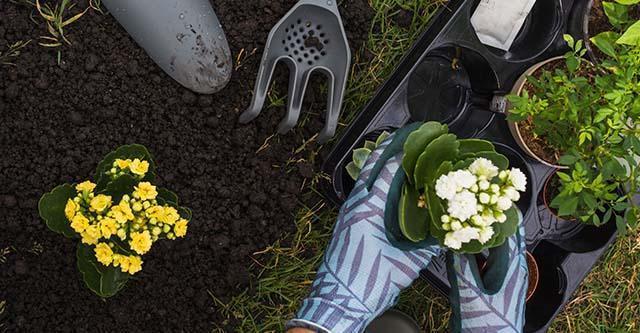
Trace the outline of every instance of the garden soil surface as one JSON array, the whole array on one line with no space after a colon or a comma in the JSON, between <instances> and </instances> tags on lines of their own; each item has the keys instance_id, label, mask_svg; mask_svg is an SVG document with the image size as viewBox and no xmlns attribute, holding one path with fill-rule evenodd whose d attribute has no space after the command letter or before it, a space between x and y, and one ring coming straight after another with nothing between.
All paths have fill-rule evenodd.
<instances>
[{"instance_id":1,"label":"garden soil surface","mask_svg":"<svg viewBox=\"0 0 640 333\"><path fill-rule=\"evenodd\" d=\"M324 80L316 77L307 95L305 108L311 112L302 126L286 136L272 136L285 112L283 107L272 107L251 124L241 126L237 121L239 114L249 106L260 57L270 29L297 0L214 0L214 6L226 30L235 59L244 50L230 84L219 94L201 97L184 89L162 72L132 40L111 16L91 11L64 30L72 45L61 47L61 61L58 65L56 50L38 46L38 38L48 32L33 8L0 0L0 52L18 40L33 40L14 61L16 66L0 65L0 255L0 285L0 302L5 299L7 308L1 322L9 332L42 332L65 331L90 332L208 332L223 322L212 296L224 301L251 286L250 271L252 255L294 230L294 216L301 191L317 169L313 143L295 152L322 129L326 96L318 87ZM65 182L78 182L89 178L102 157L118 146L137 142L148 146L158 165L159 184L174 191L194 213L187 237L174 241L160 241L144 259L143 270L115 297L103 301L84 286L75 263L75 241L49 231L38 216L37 203L42 194ZM366 41L373 12L365 0L344 1L341 10L354 53ZM277 90L285 96L288 73L281 67L276 74ZM224 328L233 332L233 322Z\"/></svg>"}]
</instances>

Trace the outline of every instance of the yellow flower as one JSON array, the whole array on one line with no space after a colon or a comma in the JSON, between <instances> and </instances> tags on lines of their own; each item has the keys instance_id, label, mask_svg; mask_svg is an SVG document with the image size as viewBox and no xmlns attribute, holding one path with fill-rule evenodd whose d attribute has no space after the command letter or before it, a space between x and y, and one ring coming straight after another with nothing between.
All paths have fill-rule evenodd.
<instances>
[{"instance_id":1,"label":"yellow flower","mask_svg":"<svg viewBox=\"0 0 640 333\"><path fill-rule=\"evenodd\" d=\"M130 163L129 168L131 172L135 174L140 176L144 176L148 171L149 167L149 163L147 161L141 160L136 158Z\"/></svg>"},{"instance_id":2,"label":"yellow flower","mask_svg":"<svg viewBox=\"0 0 640 333\"><path fill-rule=\"evenodd\" d=\"M100 228L96 225L89 225L81 235L82 237L82 242L85 244L89 245L93 245L97 244L101 236Z\"/></svg>"},{"instance_id":3,"label":"yellow flower","mask_svg":"<svg viewBox=\"0 0 640 333\"><path fill-rule=\"evenodd\" d=\"M120 266L122 272L123 272L127 273L129 269L130 264L130 260L129 257L122 255L115 255L114 258L114 266Z\"/></svg>"},{"instance_id":4,"label":"yellow flower","mask_svg":"<svg viewBox=\"0 0 640 333\"><path fill-rule=\"evenodd\" d=\"M170 225L173 225L180 217L177 210L173 207L168 206L164 208L164 217L161 221Z\"/></svg>"},{"instance_id":5,"label":"yellow flower","mask_svg":"<svg viewBox=\"0 0 640 333\"><path fill-rule=\"evenodd\" d=\"M92 192L96 186L97 185L89 181L86 181L77 185L76 186L76 190L80 192Z\"/></svg>"},{"instance_id":6,"label":"yellow flower","mask_svg":"<svg viewBox=\"0 0 640 333\"><path fill-rule=\"evenodd\" d=\"M145 254L150 250L152 243L151 235L148 230L143 232L131 233L131 240L129 244L132 250L141 255Z\"/></svg>"},{"instance_id":7,"label":"yellow flower","mask_svg":"<svg viewBox=\"0 0 640 333\"><path fill-rule=\"evenodd\" d=\"M134 216L132 211L129 205L126 201L122 200L121 200L119 204L116 206L112 207L112 208L109 215L117 220L117 222L121 224L134 219Z\"/></svg>"},{"instance_id":8,"label":"yellow flower","mask_svg":"<svg viewBox=\"0 0 640 333\"><path fill-rule=\"evenodd\" d=\"M99 243L95 248L95 252L96 258L99 262L106 266L109 266L113 261L113 252L109 245L105 243Z\"/></svg>"},{"instance_id":9,"label":"yellow flower","mask_svg":"<svg viewBox=\"0 0 640 333\"><path fill-rule=\"evenodd\" d=\"M159 221L163 221L165 213L164 211L164 207L160 206L151 206L145 211L148 218L154 218Z\"/></svg>"},{"instance_id":10,"label":"yellow flower","mask_svg":"<svg viewBox=\"0 0 640 333\"><path fill-rule=\"evenodd\" d=\"M96 196L91 200L90 205L92 209L99 213L102 212L111 206L112 202L112 197L101 194Z\"/></svg>"},{"instance_id":11,"label":"yellow flower","mask_svg":"<svg viewBox=\"0 0 640 333\"><path fill-rule=\"evenodd\" d=\"M124 160L120 159L116 159L115 162L118 168L123 169L125 169L129 167L131 163L131 161L130 159Z\"/></svg>"},{"instance_id":12,"label":"yellow flower","mask_svg":"<svg viewBox=\"0 0 640 333\"><path fill-rule=\"evenodd\" d=\"M188 220L184 219L180 219L175 225L174 228L174 232L176 236L181 238L185 236L187 232L188 224Z\"/></svg>"},{"instance_id":13,"label":"yellow flower","mask_svg":"<svg viewBox=\"0 0 640 333\"><path fill-rule=\"evenodd\" d=\"M105 217L101 220L100 225L100 229L103 237L107 239L111 237L117 233L118 227L115 220L114 219Z\"/></svg>"},{"instance_id":14,"label":"yellow flower","mask_svg":"<svg viewBox=\"0 0 640 333\"><path fill-rule=\"evenodd\" d=\"M128 258L129 264L128 269L128 273L132 275L140 271L141 271L143 262L139 256L129 256Z\"/></svg>"},{"instance_id":15,"label":"yellow flower","mask_svg":"<svg viewBox=\"0 0 640 333\"><path fill-rule=\"evenodd\" d=\"M151 200L155 199L158 193L156 190L156 186L155 186L148 182L142 182L137 186L135 188L134 196L136 196L142 200Z\"/></svg>"},{"instance_id":16,"label":"yellow flower","mask_svg":"<svg viewBox=\"0 0 640 333\"><path fill-rule=\"evenodd\" d=\"M76 213L77 207L76 203L71 199L69 199L65 207L65 214L68 220L71 222Z\"/></svg>"},{"instance_id":17,"label":"yellow flower","mask_svg":"<svg viewBox=\"0 0 640 333\"><path fill-rule=\"evenodd\" d=\"M76 215L75 215L73 219L72 218L71 226L74 230L75 231L80 234L84 232L87 227L89 226L89 222L87 218L80 213Z\"/></svg>"}]
</instances>

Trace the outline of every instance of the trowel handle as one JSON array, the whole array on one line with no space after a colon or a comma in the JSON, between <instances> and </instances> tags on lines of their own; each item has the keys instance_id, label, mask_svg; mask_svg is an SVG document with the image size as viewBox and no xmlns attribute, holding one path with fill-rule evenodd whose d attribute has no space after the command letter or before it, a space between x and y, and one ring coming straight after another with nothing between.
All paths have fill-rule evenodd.
<instances>
[{"instance_id":1,"label":"trowel handle","mask_svg":"<svg viewBox=\"0 0 640 333\"><path fill-rule=\"evenodd\" d=\"M509 102L506 95L501 95L497 94L493 95L489 94L490 95L477 94L472 92L469 98L469 102L472 108L475 109L500 114L506 114L509 106Z\"/></svg>"},{"instance_id":2,"label":"trowel handle","mask_svg":"<svg viewBox=\"0 0 640 333\"><path fill-rule=\"evenodd\" d=\"M308 4L309 5L313 5L321 7L323 7L336 13L339 14L338 6L337 1L339 0L300 0L297 4L297 6Z\"/></svg>"}]
</instances>

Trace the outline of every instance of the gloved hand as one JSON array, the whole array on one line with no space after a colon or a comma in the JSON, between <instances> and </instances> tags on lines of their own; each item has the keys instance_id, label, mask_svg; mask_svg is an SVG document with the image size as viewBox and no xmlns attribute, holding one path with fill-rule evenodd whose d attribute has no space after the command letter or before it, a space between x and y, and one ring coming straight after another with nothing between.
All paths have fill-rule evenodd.
<instances>
[{"instance_id":1,"label":"gloved hand","mask_svg":"<svg viewBox=\"0 0 640 333\"><path fill-rule=\"evenodd\" d=\"M333 237L319 269L309 297L304 300L296 318L287 324L287 328L302 327L321 332L342 333L351 333L362 332L370 322L395 304L401 291L410 285L428 265L433 257L440 252L435 239L424 248L413 250L402 250L391 245L387 238L384 220L388 194L395 176L401 165L401 157L402 145L408 134L416 128L410 126L395 133L376 150L363 168L360 176L348 200L342 207L334 230Z\"/></svg>"},{"instance_id":2,"label":"gloved hand","mask_svg":"<svg viewBox=\"0 0 640 333\"><path fill-rule=\"evenodd\" d=\"M487 262L486 274L481 278L475 256L457 255L451 252L447 253L448 276L452 287L450 297L451 306L453 311L450 326L451 332L482 332L503 333L523 332L526 296L528 285L528 268L526 258L525 229L521 223L518 233L507 240L503 246L491 250ZM520 222L523 216L519 211Z\"/></svg>"}]
</instances>

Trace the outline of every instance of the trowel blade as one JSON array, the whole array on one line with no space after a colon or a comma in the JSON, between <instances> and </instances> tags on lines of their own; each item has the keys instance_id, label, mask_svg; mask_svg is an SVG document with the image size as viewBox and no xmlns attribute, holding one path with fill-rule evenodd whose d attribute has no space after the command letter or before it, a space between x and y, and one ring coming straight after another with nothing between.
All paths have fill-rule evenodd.
<instances>
[{"instance_id":1,"label":"trowel blade","mask_svg":"<svg viewBox=\"0 0 640 333\"><path fill-rule=\"evenodd\" d=\"M103 0L104 4L131 36L164 71L185 87L197 93L210 94L220 91L230 80L232 72L231 52L222 27L209 1L203 0Z\"/></svg>"}]
</instances>

